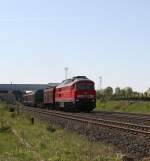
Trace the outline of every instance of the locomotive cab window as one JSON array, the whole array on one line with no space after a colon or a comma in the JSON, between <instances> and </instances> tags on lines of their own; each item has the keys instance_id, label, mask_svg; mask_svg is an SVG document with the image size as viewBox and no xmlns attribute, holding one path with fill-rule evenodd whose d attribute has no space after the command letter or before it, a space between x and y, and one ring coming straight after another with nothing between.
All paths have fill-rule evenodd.
<instances>
[{"instance_id":1,"label":"locomotive cab window","mask_svg":"<svg viewBox=\"0 0 150 161\"><path fill-rule=\"evenodd\" d=\"M77 90L94 90L94 84L88 83L78 83L77 86Z\"/></svg>"}]
</instances>

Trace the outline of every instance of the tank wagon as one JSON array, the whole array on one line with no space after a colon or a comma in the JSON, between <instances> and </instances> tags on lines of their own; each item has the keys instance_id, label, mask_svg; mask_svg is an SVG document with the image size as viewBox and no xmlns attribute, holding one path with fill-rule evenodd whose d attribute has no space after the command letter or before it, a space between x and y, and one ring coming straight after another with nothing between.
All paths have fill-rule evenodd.
<instances>
[{"instance_id":1,"label":"tank wagon","mask_svg":"<svg viewBox=\"0 0 150 161\"><path fill-rule=\"evenodd\" d=\"M50 109L61 109L65 111L92 111L96 106L96 94L94 82L89 79L85 76L79 76L69 79L65 80L57 86L55 87L46 89L43 91L43 107ZM24 104L29 103L28 105L35 105L37 106L40 101L41 104L41 100L37 103L36 100L39 100L35 98L37 97L36 93L32 94L29 93L24 96ZM32 96L32 97L34 101L31 101L31 94ZM41 98L42 98L42 96L40 97Z\"/></svg>"}]
</instances>

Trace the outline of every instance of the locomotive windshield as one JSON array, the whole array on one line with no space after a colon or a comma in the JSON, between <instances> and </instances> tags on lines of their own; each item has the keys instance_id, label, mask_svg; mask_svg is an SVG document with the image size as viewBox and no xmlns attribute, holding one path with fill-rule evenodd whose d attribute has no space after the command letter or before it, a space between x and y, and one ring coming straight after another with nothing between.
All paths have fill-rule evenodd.
<instances>
[{"instance_id":1,"label":"locomotive windshield","mask_svg":"<svg viewBox=\"0 0 150 161\"><path fill-rule=\"evenodd\" d=\"M94 84L88 83L81 83L77 84L77 90L94 90Z\"/></svg>"}]
</instances>

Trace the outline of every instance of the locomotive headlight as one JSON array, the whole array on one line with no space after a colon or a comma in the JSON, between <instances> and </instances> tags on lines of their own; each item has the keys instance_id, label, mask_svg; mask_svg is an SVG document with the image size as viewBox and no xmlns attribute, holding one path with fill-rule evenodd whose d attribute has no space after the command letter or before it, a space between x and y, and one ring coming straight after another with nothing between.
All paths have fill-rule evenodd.
<instances>
[{"instance_id":1,"label":"locomotive headlight","mask_svg":"<svg viewBox=\"0 0 150 161\"><path fill-rule=\"evenodd\" d=\"M77 98L84 98L86 96L84 95L77 95Z\"/></svg>"},{"instance_id":2,"label":"locomotive headlight","mask_svg":"<svg viewBox=\"0 0 150 161\"><path fill-rule=\"evenodd\" d=\"M89 98L90 99L95 98L95 96L90 94L91 95L85 94L80 95L82 94L78 95L77 94L77 98Z\"/></svg>"},{"instance_id":3,"label":"locomotive headlight","mask_svg":"<svg viewBox=\"0 0 150 161\"><path fill-rule=\"evenodd\" d=\"M94 95L90 95L90 98L94 98L95 96Z\"/></svg>"}]
</instances>

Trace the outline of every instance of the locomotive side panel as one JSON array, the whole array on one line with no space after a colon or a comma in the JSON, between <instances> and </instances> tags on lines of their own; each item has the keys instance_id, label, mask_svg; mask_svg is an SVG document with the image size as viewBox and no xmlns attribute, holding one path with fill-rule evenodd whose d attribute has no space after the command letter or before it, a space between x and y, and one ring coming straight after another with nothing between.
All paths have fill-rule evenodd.
<instances>
[{"instance_id":1,"label":"locomotive side panel","mask_svg":"<svg viewBox=\"0 0 150 161\"><path fill-rule=\"evenodd\" d=\"M63 101L65 102L72 101L75 99L75 93L73 88L71 87L73 86L65 86L67 87L58 88L56 89L56 93L55 98L56 96L56 102L60 102Z\"/></svg>"},{"instance_id":2,"label":"locomotive side panel","mask_svg":"<svg viewBox=\"0 0 150 161\"><path fill-rule=\"evenodd\" d=\"M77 79L71 82L58 86L56 89L55 98L56 96L56 104L57 106L66 110L70 110L83 111L92 111L96 106L96 93L94 85L94 82L88 79L84 79L80 80Z\"/></svg>"},{"instance_id":3,"label":"locomotive side panel","mask_svg":"<svg viewBox=\"0 0 150 161\"><path fill-rule=\"evenodd\" d=\"M75 99L75 91L74 86L70 85L70 87L68 84L67 86L61 87L56 88L55 99L56 97L56 106L62 108L66 110L68 109L68 110L72 108L73 108L74 103Z\"/></svg>"}]
</instances>

